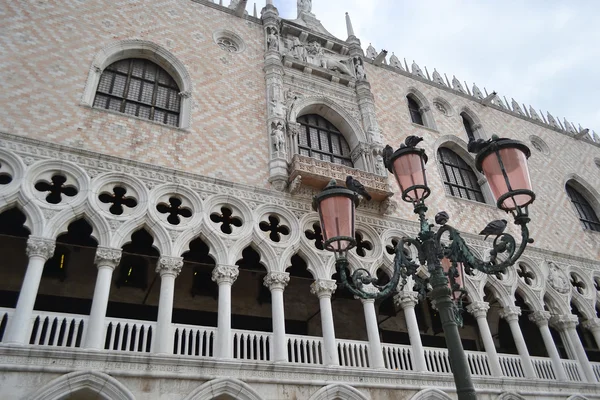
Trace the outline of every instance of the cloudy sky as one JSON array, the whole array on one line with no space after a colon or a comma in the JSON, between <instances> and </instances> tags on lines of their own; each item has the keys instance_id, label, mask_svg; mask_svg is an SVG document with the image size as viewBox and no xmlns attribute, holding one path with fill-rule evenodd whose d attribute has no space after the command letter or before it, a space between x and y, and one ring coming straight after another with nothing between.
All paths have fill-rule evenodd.
<instances>
[{"instance_id":1,"label":"cloudy sky","mask_svg":"<svg viewBox=\"0 0 600 400\"><path fill-rule=\"evenodd\" d=\"M326 0L313 0L313 13L334 36L343 39L347 38L344 13L349 11L356 35L361 40L364 50L371 42L377 50L385 49L411 64L413 59L422 67L426 66L431 74L435 66L440 73L446 73L451 81L453 75L471 87L474 81L482 89L495 90L509 100L513 97L520 103L530 104L537 110L549 111L555 116L594 130L600 135L600 0ZM273 0L282 18L296 19L296 0ZM259 0L257 5L259 12L265 0Z\"/></svg>"}]
</instances>

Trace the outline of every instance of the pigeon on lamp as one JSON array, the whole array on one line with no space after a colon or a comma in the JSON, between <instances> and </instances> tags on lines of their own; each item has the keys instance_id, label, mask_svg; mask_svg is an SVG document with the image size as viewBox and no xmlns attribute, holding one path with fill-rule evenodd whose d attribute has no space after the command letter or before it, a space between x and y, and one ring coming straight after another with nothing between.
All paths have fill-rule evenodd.
<instances>
[{"instance_id":1,"label":"pigeon on lamp","mask_svg":"<svg viewBox=\"0 0 600 400\"><path fill-rule=\"evenodd\" d=\"M405 143L406 147L414 147L418 145L423 139L423 137L415 136L416 135L411 135L407 137L406 136Z\"/></svg>"},{"instance_id":2,"label":"pigeon on lamp","mask_svg":"<svg viewBox=\"0 0 600 400\"><path fill-rule=\"evenodd\" d=\"M348 175L346 179L346 187L351 190L362 196L368 200L372 200L372 197L366 190L362 183L352 177L352 176Z\"/></svg>"},{"instance_id":3,"label":"pigeon on lamp","mask_svg":"<svg viewBox=\"0 0 600 400\"><path fill-rule=\"evenodd\" d=\"M449 216L447 212L443 211L439 212L435 215L435 223L439 225L444 225L448 222L449 218Z\"/></svg>"},{"instance_id":4,"label":"pigeon on lamp","mask_svg":"<svg viewBox=\"0 0 600 400\"><path fill-rule=\"evenodd\" d=\"M389 169L390 167L391 158L394 152L393 148L391 147L392 146L386 145L382 152L382 156L384 164L385 167Z\"/></svg>"},{"instance_id":5,"label":"pigeon on lamp","mask_svg":"<svg viewBox=\"0 0 600 400\"><path fill-rule=\"evenodd\" d=\"M491 140L477 139L472 139L468 142L467 151L471 153L478 153L489 144L491 143Z\"/></svg>"},{"instance_id":6,"label":"pigeon on lamp","mask_svg":"<svg viewBox=\"0 0 600 400\"><path fill-rule=\"evenodd\" d=\"M489 235L499 235L503 233L506 228L507 224L507 220L501 219L503 220L495 220L489 223L479 234L482 235L486 235L484 239L485 241Z\"/></svg>"}]
</instances>

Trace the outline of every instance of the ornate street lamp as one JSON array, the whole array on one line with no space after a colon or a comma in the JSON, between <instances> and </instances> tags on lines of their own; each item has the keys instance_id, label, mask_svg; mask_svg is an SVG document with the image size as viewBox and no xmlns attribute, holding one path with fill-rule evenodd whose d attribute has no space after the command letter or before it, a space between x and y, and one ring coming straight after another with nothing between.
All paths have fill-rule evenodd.
<instances>
[{"instance_id":1,"label":"ornate street lamp","mask_svg":"<svg viewBox=\"0 0 600 400\"><path fill-rule=\"evenodd\" d=\"M325 247L336 255L336 267L343 285L353 294L361 298L384 298L395 292L401 279L403 288L409 276L414 276L423 293L428 283L431 287L429 295L439 312L445 336L459 400L475 400L476 396L469 369L457 327L462 323L460 309L465 292L461 285L464 274L471 274L475 269L487 274L496 274L504 271L518 260L528 243L532 243L527 226L529 221L528 206L536 199L531 187L527 163L531 151L522 143L514 140L498 138L495 134L489 141L479 140L469 144L469 150L477 153L476 166L487 178L499 208L513 215L515 224L521 227L521 242L518 246L513 236L503 232L506 225L505 220L491 222L482 232L495 237L489 260L485 261L478 258L471 252L457 230L448 225L448 214L442 211L436 215L435 222L439 227L436 231L426 218L427 207L424 200L432 193L427 184L425 169L427 158L424 150L414 146L422 139L410 135L404 144L395 152L388 145L384 151L384 160L387 168L395 177L400 187L403 200L413 204L414 212L419 215L420 231L416 238L401 238L397 244L394 262L394 273L390 282L385 285L379 285L368 269L358 268L348 277L345 270L348 266L347 253L356 243L354 236L354 212L358 196L354 191L336 185L335 179L319 194L314 198L313 208L319 212ZM409 258L403 250L406 243L418 249L418 264ZM415 275L420 265L426 265L429 275L427 282ZM363 286L370 284L378 288L379 292L364 291Z\"/></svg>"}]
</instances>

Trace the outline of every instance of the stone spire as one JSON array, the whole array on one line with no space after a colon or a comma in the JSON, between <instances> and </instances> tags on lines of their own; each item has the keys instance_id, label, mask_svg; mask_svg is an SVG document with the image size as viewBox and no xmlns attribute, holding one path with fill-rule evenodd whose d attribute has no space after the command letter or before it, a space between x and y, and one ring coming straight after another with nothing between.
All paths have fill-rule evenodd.
<instances>
[{"instance_id":1,"label":"stone spire","mask_svg":"<svg viewBox=\"0 0 600 400\"><path fill-rule=\"evenodd\" d=\"M352 37L355 36L352 24L348 12L345 13L345 14L348 37Z\"/></svg>"}]
</instances>

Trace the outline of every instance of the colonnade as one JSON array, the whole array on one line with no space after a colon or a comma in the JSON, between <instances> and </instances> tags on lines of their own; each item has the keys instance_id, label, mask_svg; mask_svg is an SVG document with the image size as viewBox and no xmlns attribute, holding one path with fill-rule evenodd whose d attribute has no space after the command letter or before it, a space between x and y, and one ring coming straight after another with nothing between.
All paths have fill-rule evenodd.
<instances>
[{"instance_id":1,"label":"colonnade","mask_svg":"<svg viewBox=\"0 0 600 400\"><path fill-rule=\"evenodd\" d=\"M26 345L29 341L29 331L35 302L45 262L54 254L55 240L41 237L29 236L27 243L28 264L15 311L7 326L4 343ZM549 329L550 324L559 332L570 359L577 360L587 381L596 382L595 375L576 330L578 319L576 315L564 315L552 316L547 311L536 311L528 317L539 329L558 380L568 380L558 351ZM122 249L98 247L94 258L98 270L84 348L100 350L104 346L105 320L113 272L121 260ZM175 283L183 265L183 258L161 256L156 268L161 280L156 332L152 352L160 354L170 354L173 348L172 317ZM218 324L214 356L220 358L233 359L233 344L231 326L231 289L239 274L238 265L217 265L212 271L212 280L218 284ZM283 293L290 279L288 272L269 272L262 282L269 288L272 296L273 349L272 360L276 362L288 362ZM331 366L339 365L331 298L336 289L335 280L317 279L311 284L311 293L319 298L323 343L323 364ZM415 311L418 297L416 292L406 291L394 295L395 305L403 309L412 350L413 366L416 371L427 371L425 358ZM487 320L489 305L485 302L473 302L466 308L476 318L492 374L496 376L503 376L501 365ZM509 325L526 377L533 379L537 378L518 320L522 310L516 306L506 306L499 312ZM385 368L374 300L362 300L369 344L369 360L371 368ZM592 332L600 346L600 319L585 321L585 327Z\"/></svg>"}]
</instances>

